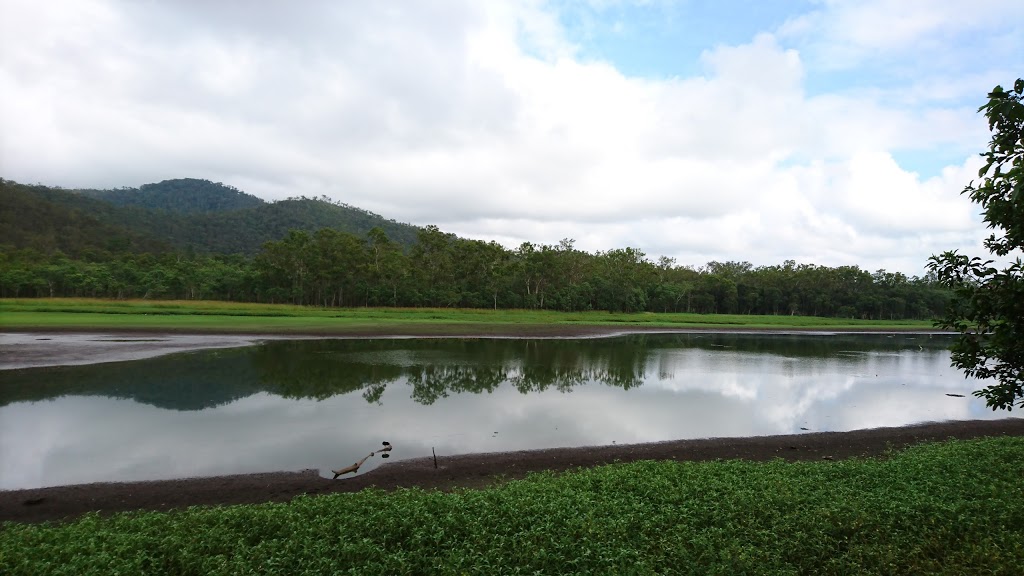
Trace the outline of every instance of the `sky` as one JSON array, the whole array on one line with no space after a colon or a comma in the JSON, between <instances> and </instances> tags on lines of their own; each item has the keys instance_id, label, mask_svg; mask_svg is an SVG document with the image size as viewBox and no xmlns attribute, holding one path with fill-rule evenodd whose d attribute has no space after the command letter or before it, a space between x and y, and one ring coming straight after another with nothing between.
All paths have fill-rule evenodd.
<instances>
[{"instance_id":1,"label":"sky","mask_svg":"<svg viewBox=\"0 0 1024 576\"><path fill-rule=\"evenodd\" d=\"M0 176L10 180L71 188L117 188L176 178L200 178L227 184L268 200L324 196L398 220L514 247L523 242L554 244L566 237L590 253L629 246L696 268L712 260L771 265L784 261L923 274L929 256L952 248L984 256L981 240L988 234L979 211L961 191L976 175L990 135L978 108L992 88L1024 76L1024 3L989 0L720 0L402 1L0 0Z\"/></svg>"}]
</instances>

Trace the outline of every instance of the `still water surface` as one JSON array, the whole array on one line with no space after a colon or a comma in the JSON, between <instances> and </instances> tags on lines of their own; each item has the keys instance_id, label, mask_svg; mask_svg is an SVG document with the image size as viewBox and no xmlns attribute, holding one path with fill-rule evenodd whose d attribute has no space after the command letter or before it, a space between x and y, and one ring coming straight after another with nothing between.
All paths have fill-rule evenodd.
<instances>
[{"instance_id":1,"label":"still water surface","mask_svg":"<svg viewBox=\"0 0 1024 576\"><path fill-rule=\"evenodd\" d=\"M393 443L392 459L449 454L682 439L846 430L932 421L1005 417L1005 412L994 413L969 393L984 385L949 367L948 337L923 335L650 334L587 340L524 340L476 339L276 341L249 347L178 354L140 361L81 366L0 371L0 490L100 481L124 481L315 468L323 473L354 462L387 441ZM361 474L383 463L377 456L365 462Z\"/></svg>"}]
</instances>

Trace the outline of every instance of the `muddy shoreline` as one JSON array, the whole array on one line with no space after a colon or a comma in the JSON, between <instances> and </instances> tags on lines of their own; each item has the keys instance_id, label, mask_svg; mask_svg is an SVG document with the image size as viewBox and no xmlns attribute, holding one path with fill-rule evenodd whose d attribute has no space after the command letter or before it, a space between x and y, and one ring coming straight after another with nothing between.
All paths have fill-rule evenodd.
<instances>
[{"instance_id":1,"label":"muddy shoreline","mask_svg":"<svg viewBox=\"0 0 1024 576\"><path fill-rule=\"evenodd\" d=\"M132 510L166 510L198 505L222 505L288 501L297 496L349 492L375 487L387 490L411 487L443 490L484 487L502 479L522 478L529 472L548 470L557 471L616 462L647 460L703 461L721 459L809 461L823 462L856 457L884 456L888 451L923 442L996 436L1024 436L1024 419L1012 418L992 421L983 420L930 423L902 427L758 437L681 440L642 444L550 449L533 451L438 456L437 469L430 457L390 463L354 478L331 480L320 477L316 470L125 483L102 483L7 491L0 491L0 521L36 522L74 518L89 512L109 513Z\"/></svg>"}]
</instances>

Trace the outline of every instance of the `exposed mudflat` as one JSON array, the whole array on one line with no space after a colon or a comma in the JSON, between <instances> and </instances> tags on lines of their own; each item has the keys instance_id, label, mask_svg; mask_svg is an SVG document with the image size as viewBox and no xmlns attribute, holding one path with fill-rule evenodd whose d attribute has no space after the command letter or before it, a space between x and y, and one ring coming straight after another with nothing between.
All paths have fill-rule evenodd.
<instances>
[{"instance_id":1,"label":"exposed mudflat","mask_svg":"<svg viewBox=\"0 0 1024 576\"><path fill-rule=\"evenodd\" d=\"M33 333L19 332L15 333L0 333L0 370L65 365L79 365L144 359L172 353L205 349L238 347L251 345L263 340L281 337L277 336L237 335L154 334L126 333Z\"/></svg>"},{"instance_id":2,"label":"exposed mudflat","mask_svg":"<svg viewBox=\"0 0 1024 576\"><path fill-rule=\"evenodd\" d=\"M964 421L924 424L905 427L758 437L668 441L656 443L461 455L438 455L437 468L432 457L389 463L361 476L335 480L323 478L315 470L129 483L103 483L0 492L0 521L35 522L73 518L92 511L107 513L140 509L163 510L199 505L221 505L287 501L301 494L313 495L356 491L373 486L388 490L407 487L444 490L483 487L497 481L522 477L533 471L551 470L558 471L615 462L646 460L700 461L722 459L809 461L823 462L847 458L885 455L887 451L922 442L995 436L1024 436L1024 419L1013 418L991 421Z\"/></svg>"}]
</instances>

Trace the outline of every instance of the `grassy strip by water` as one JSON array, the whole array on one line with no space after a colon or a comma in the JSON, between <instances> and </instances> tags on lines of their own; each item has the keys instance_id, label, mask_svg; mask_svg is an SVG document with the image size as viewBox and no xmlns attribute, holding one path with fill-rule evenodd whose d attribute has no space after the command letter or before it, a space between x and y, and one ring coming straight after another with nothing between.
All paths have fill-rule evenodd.
<instances>
[{"instance_id":1,"label":"grassy strip by water","mask_svg":"<svg viewBox=\"0 0 1024 576\"><path fill-rule=\"evenodd\" d=\"M298 498L289 503L128 513L106 518L92 515L66 525L4 525L0 531L0 572L7 574L514 574L561 573L602 574L1023 574L1024 566L1024 438L1001 438L920 445L881 459L805 463L721 461L701 463L661 461L613 465L556 475L539 474L491 488L443 493L410 489L388 493L377 491Z\"/></svg>"},{"instance_id":2,"label":"grassy strip by water","mask_svg":"<svg viewBox=\"0 0 1024 576\"><path fill-rule=\"evenodd\" d=\"M595 327L637 327L675 329L786 329L927 331L934 329L930 321L878 321L802 316L710 315L679 313L614 313L599 311L569 313L552 311L412 308L355 308L331 309L298 306L204 301L105 300L88 299L0 299L0 328L8 330L45 328L260 332L269 333L310 333L501 334L512 334L531 329L544 330Z\"/></svg>"}]
</instances>

